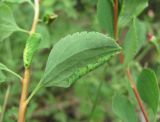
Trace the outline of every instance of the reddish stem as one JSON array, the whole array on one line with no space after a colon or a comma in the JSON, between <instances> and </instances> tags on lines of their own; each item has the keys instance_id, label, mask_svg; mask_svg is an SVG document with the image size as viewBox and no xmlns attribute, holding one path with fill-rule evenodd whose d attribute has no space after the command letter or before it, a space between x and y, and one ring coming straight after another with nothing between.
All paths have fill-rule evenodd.
<instances>
[{"instance_id":1,"label":"reddish stem","mask_svg":"<svg viewBox=\"0 0 160 122\"><path fill-rule=\"evenodd\" d=\"M146 121L147 122L149 122L149 118L144 106L138 91L135 83L132 77L132 75L129 68L127 70L127 75L131 85L133 91L137 101L142 112ZM115 40L118 41L118 0L114 0L114 30ZM120 53L119 57L121 65L122 64L124 63L124 57L123 53Z\"/></svg>"},{"instance_id":2,"label":"reddish stem","mask_svg":"<svg viewBox=\"0 0 160 122\"><path fill-rule=\"evenodd\" d=\"M130 82L131 86L136 98L140 108L143 114L146 121L147 122L149 122L149 118L144 106L138 91L135 83L132 76L130 69L128 67L127 71L127 75Z\"/></svg>"}]
</instances>

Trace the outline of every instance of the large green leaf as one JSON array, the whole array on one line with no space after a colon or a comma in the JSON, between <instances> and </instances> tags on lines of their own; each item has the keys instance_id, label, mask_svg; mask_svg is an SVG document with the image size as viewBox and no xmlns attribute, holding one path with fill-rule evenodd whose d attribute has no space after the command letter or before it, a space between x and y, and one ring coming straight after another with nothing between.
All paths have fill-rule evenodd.
<instances>
[{"instance_id":1,"label":"large green leaf","mask_svg":"<svg viewBox=\"0 0 160 122\"><path fill-rule=\"evenodd\" d=\"M97 9L97 13L98 19L100 24L103 29L107 30L107 33L112 37L114 37L114 16L113 9L113 5L111 0L98 0Z\"/></svg>"},{"instance_id":2,"label":"large green leaf","mask_svg":"<svg viewBox=\"0 0 160 122\"><path fill-rule=\"evenodd\" d=\"M118 94L113 97L112 109L113 107L113 112L120 118L125 122L137 122L137 118L136 113L133 106L130 102L125 96Z\"/></svg>"},{"instance_id":3,"label":"large green leaf","mask_svg":"<svg viewBox=\"0 0 160 122\"><path fill-rule=\"evenodd\" d=\"M136 19L133 19L132 24L130 27L130 28L126 36L126 38L124 44L124 53L125 59L124 63L127 64L133 59L139 50L140 50L144 43L146 39L146 28L144 24L145 23L143 23L140 21Z\"/></svg>"},{"instance_id":4,"label":"large green leaf","mask_svg":"<svg viewBox=\"0 0 160 122\"><path fill-rule=\"evenodd\" d=\"M1 41L5 39L10 36L13 32L17 31L21 31L23 30L19 28L16 23L14 17L12 13L12 11L6 4L0 3L0 41Z\"/></svg>"},{"instance_id":5,"label":"large green leaf","mask_svg":"<svg viewBox=\"0 0 160 122\"><path fill-rule=\"evenodd\" d=\"M159 99L159 91L158 82L155 74L154 71L153 71L150 69L143 69L141 73L138 78L137 87L141 97L144 102L151 108L152 108L152 109L155 115L157 112L158 105Z\"/></svg>"},{"instance_id":6,"label":"large green leaf","mask_svg":"<svg viewBox=\"0 0 160 122\"><path fill-rule=\"evenodd\" d=\"M122 27L128 24L132 19L140 14L148 5L148 0L123 0L123 1L120 14L119 19L119 26Z\"/></svg>"},{"instance_id":7,"label":"large green leaf","mask_svg":"<svg viewBox=\"0 0 160 122\"><path fill-rule=\"evenodd\" d=\"M75 81L89 72L103 64L112 56L116 54L120 51L120 47L115 43L113 39L100 33L94 32L88 32L90 33L84 32L80 32L82 33L76 33L72 35L69 35L62 39L55 45L50 54L47 63L44 76L41 81L41 82L47 86L55 86L68 87Z\"/></svg>"}]
</instances>

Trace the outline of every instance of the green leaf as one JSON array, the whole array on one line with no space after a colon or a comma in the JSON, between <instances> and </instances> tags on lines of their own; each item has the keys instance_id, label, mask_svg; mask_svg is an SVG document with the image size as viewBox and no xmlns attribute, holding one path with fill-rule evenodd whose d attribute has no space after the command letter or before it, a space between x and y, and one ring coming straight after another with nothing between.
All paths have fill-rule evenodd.
<instances>
[{"instance_id":1,"label":"green leaf","mask_svg":"<svg viewBox=\"0 0 160 122\"><path fill-rule=\"evenodd\" d=\"M135 19L135 23L136 31L138 42L138 46L137 53L145 43L147 39L146 37L147 33L147 28L145 23L144 22L137 19Z\"/></svg>"},{"instance_id":2,"label":"green leaf","mask_svg":"<svg viewBox=\"0 0 160 122\"><path fill-rule=\"evenodd\" d=\"M1 83L5 82L6 78L6 77L2 72L0 69L0 83Z\"/></svg>"},{"instance_id":3,"label":"green leaf","mask_svg":"<svg viewBox=\"0 0 160 122\"><path fill-rule=\"evenodd\" d=\"M49 24L56 20L58 17L58 15L52 12L50 13L51 12L46 12L43 18L43 22L46 24Z\"/></svg>"},{"instance_id":4,"label":"green leaf","mask_svg":"<svg viewBox=\"0 0 160 122\"><path fill-rule=\"evenodd\" d=\"M33 57L39 46L41 39L41 35L37 33L33 33L32 36L31 34L27 40L26 45L24 51L23 58L24 62L24 66L27 68L29 68L31 64Z\"/></svg>"},{"instance_id":5,"label":"green leaf","mask_svg":"<svg viewBox=\"0 0 160 122\"><path fill-rule=\"evenodd\" d=\"M21 80L22 80L22 77L16 73L11 70L6 66L0 62L0 70L3 70L8 72L15 76Z\"/></svg>"},{"instance_id":6,"label":"green leaf","mask_svg":"<svg viewBox=\"0 0 160 122\"><path fill-rule=\"evenodd\" d=\"M146 28L144 24L145 23L143 23L136 19L133 19L132 24L130 27L130 28L126 36L126 39L125 40L123 50L124 48L124 55L125 57L124 64L128 64L131 60L132 61L135 56L141 48L143 45L146 39Z\"/></svg>"},{"instance_id":7,"label":"green leaf","mask_svg":"<svg viewBox=\"0 0 160 122\"><path fill-rule=\"evenodd\" d=\"M98 0L97 9L97 16L100 24L103 29L107 30L107 33L112 37L114 37L114 18L113 14L114 16L113 9L113 5L111 0Z\"/></svg>"},{"instance_id":8,"label":"green leaf","mask_svg":"<svg viewBox=\"0 0 160 122\"><path fill-rule=\"evenodd\" d=\"M137 116L133 106L128 99L124 96L122 95L118 94L114 96L113 99L112 108L114 113L125 122L137 122L138 120L137 121Z\"/></svg>"},{"instance_id":9,"label":"green leaf","mask_svg":"<svg viewBox=\"0 0 160 122\"><path fill-rule=\"evenodd\" d=\"M47 63L44 76L41 80L42 83L47 86L54 86L69 87L72 83L80 78L89 72L103 64L112 56L120 52L120 47L115 43L113 39L100 33L94 32L88 32L90 33L84 32L80 32L82 33L76 33L72 35L69 35L62 39L56 44L55 45L50 54Z\"/></svg>"},{"instance_id":10,"label":"green leaf","mask_svg":"<svg viewBox=\"0 0 160 122\"><path fill-rule=\"evenodd\" d=\"M123 1L120 14L119 19L119 26L122 27L126 26L133 18L138 16L148 5L148 0L123 0Z\"/></svg>"},{"instance_id":11,"label":"green leaf","mask_svg":"<svg viewBox=\"0 0 160 122\"><path fill-rule=\"evenodd\" d=\"M158 83L155 72L150 69L143 69L141 73L138 78L137 87L141 97L144 102L153 110L154 114L158 113L157 112L159 97L159 90Z\"/></svg>"},{"instance_id":12,"label":"green leaf","mask_svg":"<svg viewBox=\"0 0 160 122\"><path fill-rule=\"evenodd\" d=\"M14 17L12 13L12 10L6 5L2 3L0 3L0 41L2 41L11 35L13 32L18 31L24 31L18 27L15 21Z\"/></svg>"}]
</instances>

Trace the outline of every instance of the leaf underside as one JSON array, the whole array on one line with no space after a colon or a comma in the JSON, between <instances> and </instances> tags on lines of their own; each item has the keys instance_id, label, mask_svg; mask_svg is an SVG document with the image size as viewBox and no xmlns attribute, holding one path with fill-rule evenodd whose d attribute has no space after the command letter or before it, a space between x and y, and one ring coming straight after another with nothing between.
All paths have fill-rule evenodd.
<instances>
[{"instance_id":1,"label":"leaf underside","mask_svg":"<svg viewBox=\"0 0 160 122\"><path fill-rule=\"evenodd\" d=\"M42 84L46 86L52 86L69 87L72 83L91 71L103 64L111 57L116 54L120 52L120 47L115 43L113 39L100 33L94 32L82 32L80 33L76 33L72 35L67 36L59 41L53 48L49 56L46 67L44 76L41 80Z\"/></svg>"}]
</instances>

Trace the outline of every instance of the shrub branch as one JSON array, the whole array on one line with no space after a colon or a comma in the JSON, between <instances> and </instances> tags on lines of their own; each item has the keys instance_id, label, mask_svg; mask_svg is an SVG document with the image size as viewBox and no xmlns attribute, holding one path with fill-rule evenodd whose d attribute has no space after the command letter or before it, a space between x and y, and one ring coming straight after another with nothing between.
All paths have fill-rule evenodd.
<instances>
[{"instance_id":1,"label":"shrub branch","mask_svg":"<svg viewBox=\"0 0 160 122\"><path fill-rule=\"evenodd\" d=\"M25 122L27 106L28 102L27 104L28 91L30 78L31 73L30 68L25 68L24 75L22 82L22 89L20 101L19 112L18 118L18 122ZM40 11L39 13L40 0L34 0L34 5L35 13L32 25L30 32L30 36L31 35L36 31L37 23L38 25L39 15Z\"/></svg>"},{"instance_id":2,"label":"shrub branch","mask_svg":"<svg viewBox=\"0 0 160 122\"><path fill-rule=\"evenodd\" d=\"M138 91L137 88L137 87L133 79L131 72L129 68L127 68L127 76L130 82L130 84L131 86L137 101L140 108L146 121L147 122L149 122L149 118L147 112L148 111L146 111L140 96ZM114 0L114 31L115 39L117 42L119 37L118 36L118 0ZM120 63L123 64L124 60L123 52L122 54L121 52L119 56L120 60Z\"/></svg>"}]
</instances>

